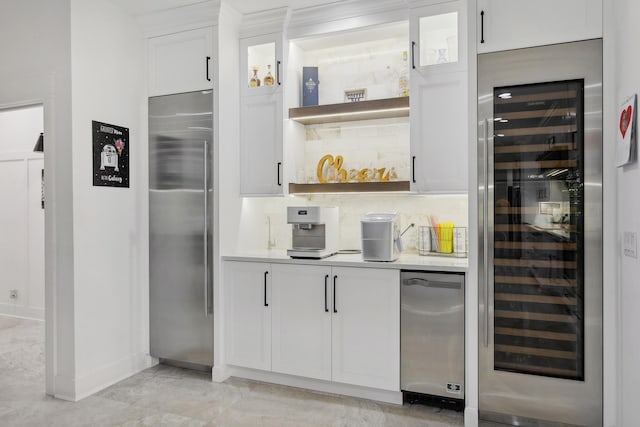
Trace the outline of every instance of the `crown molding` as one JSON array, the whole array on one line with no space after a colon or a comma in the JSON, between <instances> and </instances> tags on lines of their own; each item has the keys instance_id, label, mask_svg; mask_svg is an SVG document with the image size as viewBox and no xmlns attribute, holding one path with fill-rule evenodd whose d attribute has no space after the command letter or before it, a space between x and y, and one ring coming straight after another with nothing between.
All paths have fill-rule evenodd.
<instances>
[{"instance_id":1,"label":"crown molding","mask_svg":"<svg viewBox=\"0 0 640 427\"><path fill-rule=\"evenodd\" d=\"M323 34L406 20L410 19L407 0L347 0L339 2L293 10L287 29L287 34L290 39L300 38L319 34Z\"/></svg>"},{"instance_id":2,"label":"crown molding","mask_svg":"<svg viewBox=\"0 0 640 427\"><path fill-rule=\"evenodd\" d=\"M290 10L287 6L275 9L246 14L243 15L240 31L240 38L244 38L276 33L280 33L284 32L290 17Z\"/></svg>"},{"instance_id":3,"label":"crown molding","mask_svg":"<svg viewBox=\"0 0 640 427\"><path fill-rule=\"evenodd\" d=\"M180 32L193 29L213 26L217 26L221 5L221 0L210 0L186 6L163 10L139 16L138 19L142 27L146 37L152 37Z\"/></svg>"}]
</instances>

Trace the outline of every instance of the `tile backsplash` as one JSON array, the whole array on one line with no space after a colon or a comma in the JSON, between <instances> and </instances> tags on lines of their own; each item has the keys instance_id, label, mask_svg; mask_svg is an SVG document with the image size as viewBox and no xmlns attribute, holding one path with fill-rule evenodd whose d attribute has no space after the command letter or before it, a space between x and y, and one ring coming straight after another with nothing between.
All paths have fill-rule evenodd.
<instances>
[{"instance_id":1,"label":"tile backsplash","mask_svg":"<svg viewBox=\"0 0 640 427\"><path fill-rule=\"evenodd\" d=\"M468 227L468 204L467 195L426 195L404 194L329 194L302 196L292 196L281 198L244 198L241 227L236 246L238 252L264 249L268 248L269 234L274 249L286 249L291 247L291 227L286 221L286 206L337 206L340 211L340 249L361 249L360 221L365 214L371 212L397 212L400 216L400 225L403 230L413 222L416 227L407 231L403 238L406 252L415 252L416 230L419 225L428 225L428 219L432 214L438 222L451 221L457 226Z\"/></svg>"}]
</instances>

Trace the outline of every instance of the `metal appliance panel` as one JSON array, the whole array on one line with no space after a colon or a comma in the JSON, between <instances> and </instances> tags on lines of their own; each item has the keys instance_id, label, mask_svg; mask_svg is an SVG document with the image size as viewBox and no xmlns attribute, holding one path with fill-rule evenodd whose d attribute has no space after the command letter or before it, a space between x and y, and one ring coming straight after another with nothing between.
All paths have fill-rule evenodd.
<instances>
[{"instance_id":1,"label":"metal appliance panel","mask_svg":"<svg viewBox=\"0 0 640 427\"><path fill-rule=\"evenodd\" d=\"M401 390L455 399L464 399L465 392L464 385L464 275L456 274L413 272L402 271L401 276Z\"/></svg>"},{"instance_id":2,"label":"metal appliance panel","mask_svg":"<svg viewBox=\"0 0 640 427\"><path fill-rule=\"evenodd\" d=\"M602 425L602 40L591 40L582 42L478 55L478 69L479 227L479 409L481 418L517 425L565 425L598 426ZM573 260L558 263L559 255L548 254L545 260L539 242L531 241L525 243L502 242L496 247L496 233L502 232L505 225L494 223L503 209L518 217L517 224L505 231L533 235L526 230L533 227L545 229L554 220L544 215L527 223L523 218L532 207L523 205L502 205L497 203L496 158L504 152L503 146L496 152L496 138L504 136L495 130L500 120L509 120L494 113L495 88L575 80L583 80L583 116L578 118L577 140L581 138L583 145L579 180L580 211L571 210L571 222L565 230L571 238L557 236L560 246L576 252ZM502 352L520 355L512 360L531 362L538 354L549 359L569 358L570 353L583 356L571 379L564 369L559 371L550 366L546 373L541 369L536 373L503 365L495 357ZM519 280L523 290L512 291L525 293L524 288L529 287L530 297L505 303L505 291L496 284L496 269L507 263L529 270ZM530 325L543 320L547 327L517 332L513 345L504 347L504 337L513 332L495 329L498 318L502 323L507 315ZM544 280L550 277L536 276L535 270L545 263L552 268L572 267L576 272L576 279ZM539 339L565 344L575 338L574 348L570 351L544 349L541 342L538 348L522 349L522 341ZM520 261L496 259L497 252L514 243L524 252ZM574 318L578 327L571 333L557 333L552 328ZM556 285L556 292L562 292L561 286L575 286L579 295L543 295ZM544 161L541 157L534 159L523 158L514 162L514 171L524 171L527 160ZM555 114L544 114L538 124L524 127L548 126ZM574 305L569 313L552 312L562 306ZM538 307L518 313L518 304ZM540 165L539 175L549 176L550 170ZM577 240L571 240L581 228L582 236ZM527 262L527 257L539 257L536 262ZM555 300L561 300L563 304L555 305ZM511 281L514 290L518 284ZM505 284L501 276L500 287Z\"/></svg>"},{"instance_id":3,"label":"metal appliance panel","mask_svg":"<svg viewBox=\"0 0 640 427\"><path fill-rule=\"evenodd\" d=\"M212 285L209 257L212 236L208 212L211 205L211 148L213 120L211 91L195 92L149 98L149 156L150 306L150 352L152 356L184 364L213 366L213 340Z\"/></svg>"}]
</instances>

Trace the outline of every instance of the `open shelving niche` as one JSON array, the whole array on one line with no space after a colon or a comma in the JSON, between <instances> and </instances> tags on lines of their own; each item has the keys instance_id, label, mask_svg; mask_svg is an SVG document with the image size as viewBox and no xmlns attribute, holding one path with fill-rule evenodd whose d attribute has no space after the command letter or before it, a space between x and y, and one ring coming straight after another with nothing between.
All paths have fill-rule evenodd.
<instances>
[{"instance_id":1,"label":"open shelving niche","mask_svg":"<svg viewBox=\"0 0 640 427\"><path fill-rule=\"evenodd\" d=\"M292 89L288 91L286 103L289 107L288 153L294 158L287 159L296 165L294 174L291 170L287 176L290 194L369 192L408 192L410 188L408 163L410 158L409 139L409 96L401 96L400 77L408 78L410 57L402 55L409 47L409 22L400 22L337 33L326 36L292 40L289 45L288 72L287 83ZM315 175L317 163L324 154L343 155L346 169L351 169L355 165L369 165L376 167L395 168L398 175L397 180L340 183L336 182L325 183L309 182ZM302 106L302 66L317 66L319 73L319 106ZM367 89L367 100L355 102L344 102L344 90ZM312 146L317 143L323 144L323 152L313 154ZM332 135L331 140L311 139L323 133ZM388 141L383 150L372 154L373 147L384 145ZM340 148L332 152L330 147L340 142ZM372 158L361 158L368 151ZM351 138L342 143L339 137ZM368 128L361 131L357 127ZM393 129L384 131L385 127Z\"/></svg>"}]
</instances>

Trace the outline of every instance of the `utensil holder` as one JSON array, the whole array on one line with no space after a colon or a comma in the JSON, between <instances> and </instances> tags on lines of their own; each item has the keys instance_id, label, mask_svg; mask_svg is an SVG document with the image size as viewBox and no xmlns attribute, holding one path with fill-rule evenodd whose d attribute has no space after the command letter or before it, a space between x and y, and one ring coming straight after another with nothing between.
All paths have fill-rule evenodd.
<instances>
[{"instance_id":1,"label":"utensil holder","mask_svg":"<svg viewBox=\"0 0 640 427\"><path fill-rule=\"evenodd\" d=\"M432 255L437 255L457 257L467 257L468 252L467 227L441 227L419 226L417 230L417 246L418 254L423 256Z\"/></svg>"}]
</instances>

